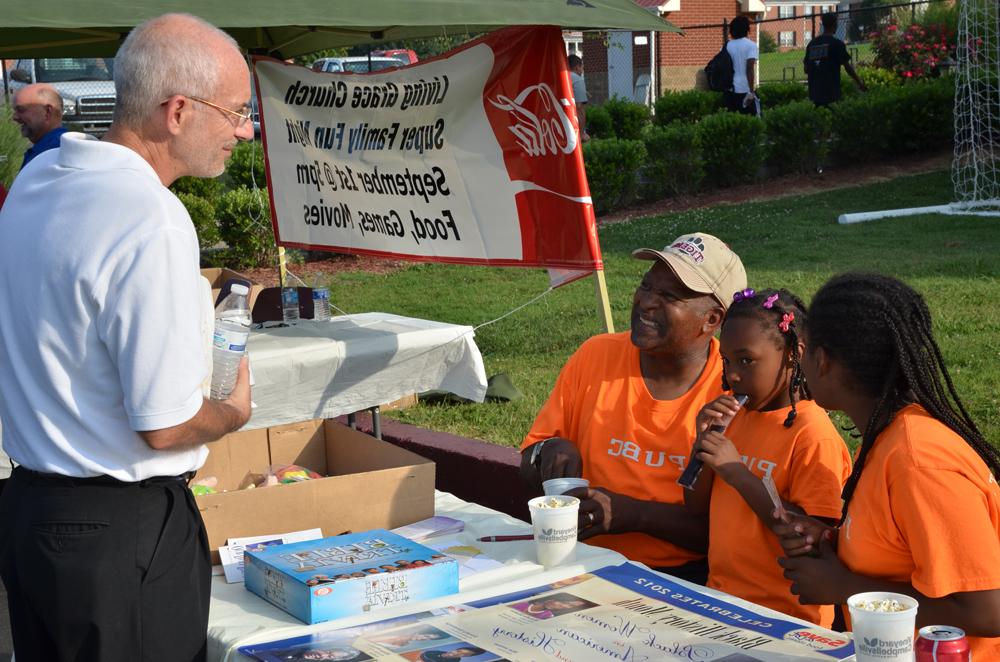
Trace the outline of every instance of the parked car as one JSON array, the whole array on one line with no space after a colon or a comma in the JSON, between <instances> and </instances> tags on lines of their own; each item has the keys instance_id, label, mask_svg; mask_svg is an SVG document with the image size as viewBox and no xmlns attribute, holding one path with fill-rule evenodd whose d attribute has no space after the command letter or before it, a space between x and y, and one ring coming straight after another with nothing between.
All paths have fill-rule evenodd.
<instances>
[{"instance_id":1,"label":"parked car","mask_svg":"<svg viewBox=\"0 0 1000 662\"><path fill-rule=\"evenodd\" d=\"M51 84L63 99L63 124L68 128L102 136L111 124L115 100L115 89L113 79L113 58L45 58L17 60L10 74L10 84L13 91L30 84L42 82Z\"/></svg>"},{"instance_id":2,"label":"parked car","mask_svg":"<svg viewBox=\"0 0 1000 662\"><path fill-rule=\"evenodd\" d=\"M364 73L372 71L378 71L400 67L402 64L398 59L390 57L380 57L355 56L351 57L333 57L321 58L313 62L311 66L313 71L330 72L343 72Z\"/></svg>"},{"instance_id":3,"label":"parked car","mask_svg":"<svg viewBox=\"0 0 1000 662\"><path fill-rule=\"evenodd\" d=\"M372 51L372 56L391 57L398 59L404 65L415 64L418 60L417 54L413 50L407 49L389 49L387 50L382 50Z\"/></svg>"}]
</instances>

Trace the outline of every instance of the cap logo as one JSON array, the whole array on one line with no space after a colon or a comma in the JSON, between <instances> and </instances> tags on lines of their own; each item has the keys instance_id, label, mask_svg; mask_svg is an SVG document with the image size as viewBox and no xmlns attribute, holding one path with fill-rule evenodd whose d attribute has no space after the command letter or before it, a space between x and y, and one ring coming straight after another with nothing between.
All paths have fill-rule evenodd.
<instances>
[{"instance_id":1,"label":"cap logo","mask_svg":"<svg viewBox=\"0 0 1000 662\"><path fill-rule=\"evenodd\" d=\"M692 258L696 264L703 262L705 258L704 253L704 243L699 237L693 236L676 242L670 247Z\"/></svg>"}]
</instances>

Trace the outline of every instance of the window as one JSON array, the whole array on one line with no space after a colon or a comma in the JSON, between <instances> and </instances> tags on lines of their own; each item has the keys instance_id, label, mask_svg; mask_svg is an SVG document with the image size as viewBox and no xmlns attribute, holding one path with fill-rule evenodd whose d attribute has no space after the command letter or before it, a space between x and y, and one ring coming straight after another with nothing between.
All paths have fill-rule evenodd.
<instances>
[{"instance_id":1,"label":"window","mask_svg":"<svg viewBox=\"0 0 1000 662\"><path fill-rule=\"evenodd\" d=\"M778 7L779 11L778 16L780 18L790 18L795 17L795 6L790 6L782 5Z\"/></svg>"},{"instance_id":2,"label":"window","mask_svg":"<svg viewBox=\"0 0 1000 662\"><path fill-rule=\"evenodd\" d=\"M803 32L803 43L807 43L812 40L812 32L808 30Z\"/></svg>"},{"instance_id":3,"label":"window","mask_svg":"<svg viewBox=\"0 0 1000 662\"><path fill-rule=\"evenodd\" d=\"M783 31L779 33L779 45L783 47L791 47L795 46L795 31Z\"/></svg>"}]
</instances>

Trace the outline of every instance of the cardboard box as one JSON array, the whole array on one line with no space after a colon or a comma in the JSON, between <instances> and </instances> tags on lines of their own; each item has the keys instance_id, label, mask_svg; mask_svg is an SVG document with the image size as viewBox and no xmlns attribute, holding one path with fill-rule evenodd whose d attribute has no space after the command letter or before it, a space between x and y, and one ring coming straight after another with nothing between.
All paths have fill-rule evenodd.
<instances>
[{"instance_id":1,"label":"cardboard box","mask_svg":"<svg viewBox=\"0 0 1000 662\"><path fill-rule=\"evenodd\" d=\"M223 285L228 280L232 279L251 280L246 276L236 271L224 268L205 268L200 270L202 275L208 280L212 288L212 294L213 306L217 299ZM252 284L250 290L248 300L248 304L251 310L252 310L257 297L263 288L262 285Z\"/></svg>"},{"instance_id":2,"label":"cardboard box","mask_svg":"<svg viewBox=\"0 0 1000 662\"><path fill-rule=\"evenodd\" d=\"M314 420L305 422L233 433L209 445L209 457L196 478L216 476L219 493L196 497L208 534L213 563L219 564L218 549L228 538L275 534L319 527L325 536L382 528L394 528L434 516L435 464L430 460L330 420ZM272 464L297 464L323 474L326 478L265 488L241 489L254 482Z\"/></svg>"},{"instance_id":3,"label":"cardboard box","mask_svg":"<svg viewBox=\"0 0 1000 662\"><path fill-rule=\"evenodd\" d=\"M458 593L459 573L457 560L388 531L375 530L310 541L266 547L256 551L248 549L245 555L245 588L308 624L375 611L400 604Z\"/></svg>"}]
</instances>

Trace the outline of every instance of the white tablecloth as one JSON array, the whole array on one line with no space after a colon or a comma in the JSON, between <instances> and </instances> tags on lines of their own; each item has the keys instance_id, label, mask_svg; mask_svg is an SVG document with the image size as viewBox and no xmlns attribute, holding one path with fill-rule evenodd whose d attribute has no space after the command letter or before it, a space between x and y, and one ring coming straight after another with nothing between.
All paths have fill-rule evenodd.
<instances>
[{"instance_id":1,"label":"white tablecloth","mask_svg":"<svg viewBox=\"0 0 1000 662\"><path fill-rule=\"evenodd\" d=\"M257 406L245 430L318 418L327 418L358 411L422 391L440 389L480 402L485 398L486 378L481 355L474 341L474 330L470 327L374 312L332 318L328 323L304 320L291 327L269 328L252 332L248 344L254 378L253 399Z\"/></svg>"},{"instance_id":2,"label":"white tablecloth","mask_svg":"<svg viewBox=\"0 0 1000 662\"><path fill-rule=\"evenodd\" d=\"M460 581L460 600L452 596L380 610L372 614L308 626L290 615L247 591L242 583L228 585L222 576L213 577L208 636L208 660L247 660L235 650L240 646L380 620L421 610L489 597L502 593L532 588L625 561L624 557L614 551L583 544L577 546L576 562L562 567L546 570L535 562L534 541L491 543L474 542L477 538L492 535L526 534L532 532L529 524L485 507L463 501L448 493L436 492L435 514L463 520L466 528L462 533L433 539L433 543L446 542L475 545L492 558L503 563L503 567L479 573Z\"/></svg>"}]
</instances>

